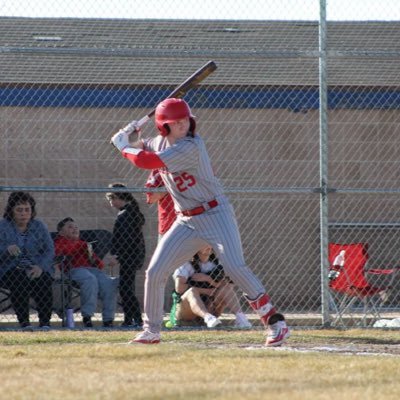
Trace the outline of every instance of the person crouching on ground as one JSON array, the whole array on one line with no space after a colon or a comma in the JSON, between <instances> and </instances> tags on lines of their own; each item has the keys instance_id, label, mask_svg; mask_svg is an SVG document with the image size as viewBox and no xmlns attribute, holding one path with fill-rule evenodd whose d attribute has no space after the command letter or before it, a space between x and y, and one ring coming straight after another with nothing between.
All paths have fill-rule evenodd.
<instances>
[{"instance_id":1,"label":"person crouching on ground","mask_svg":"<svg viewBox=\"0 0 400 400\"><path fill-rule=\"evenodd\" d=\"M184 321L194 321L199 317L203 319L208 328L212 328L222 323L218 318L226 308L236 316L234 326L240 329L249 328L252 326L241 309L238 298L234 290L234 286L228 277L225 276L222 265L220 265L212 250L211 246L207 246L198 252L190 262L186 263L177 269L173 275L175 283L175 290L173 297L176 302L176 308L175 315L171 312L170 322L174 325L175 322Z\"/></svg>"},{"instance_id":2,"label":"person crouching on ground","mask_svg":"<svg viewBox=\"0 0 400 400\"><path fill-rule=\"evenodd\" d=\"M84 327L93 327L91 319L96 310L98 297L102 302L102 315L104 327L112 327L115 315L116 303L116 288L115 279L109 276L103 271L104 263L93 251L90 243L80 239L80 231L78 226L72 218L68 217L60 221L57 226L57 230L58 234L54 241L56 255L67 256L66 266L69 270L70 278L79 284L80 290L81 310Z\"/></svg>"}]
</instances>

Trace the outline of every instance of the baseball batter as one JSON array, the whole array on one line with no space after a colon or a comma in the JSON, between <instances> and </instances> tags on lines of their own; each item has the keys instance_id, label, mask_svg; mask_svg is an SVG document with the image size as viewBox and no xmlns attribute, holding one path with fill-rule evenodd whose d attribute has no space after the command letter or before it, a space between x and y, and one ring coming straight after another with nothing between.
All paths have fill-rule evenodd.
<instances>
[{"instance_id":1,"label":"baseball batter","mask_svg":"<svg viewBox=\"0 0 400 400\"><path fill-rule=\"evenodd\" d=\"M132 144L129 140L130 134L137 131L134 121L118 132L110 140L121 151L122 155L139 168L148 169L159 169L164 185L173 198L177 219L158 244L146 272L144 303L145 318L143 332L139 333L130 343L159 344L163 315L164 290L167 280L174 270L185 263L197 252L209 244L214 250L224 268L226 273L245 294L253 310L259 315L267 330L266 346L280 346L289 336L289 330L282 314L277 313L260 281L245 264L240 236L233 209L223 192L221 184L214 175L205 145L200 136L196 132L196 122L187 103L181 99L170 98L161 102L156 108L155 122L160 134L155 138L139 140Z\"/></svg>"}]
</instances>

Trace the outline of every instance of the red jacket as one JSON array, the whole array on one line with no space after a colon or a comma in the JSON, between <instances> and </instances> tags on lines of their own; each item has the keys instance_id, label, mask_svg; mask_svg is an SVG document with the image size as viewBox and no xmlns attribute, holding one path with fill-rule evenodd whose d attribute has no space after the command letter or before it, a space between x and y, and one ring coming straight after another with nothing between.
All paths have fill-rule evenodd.
<instances>
[{"instance_id":1,"label":"red jacket","mask_svg":"<svg viewBox=\"0 0 400 400\"><path fill-rule=\"evenodd\" d=\"M69 239L63 236L58 235L54 240L55 250L55 254L58 255L68 256L68 262L67 264L69 268L88 267L96 267L100 269L104 269L104 264L102 260L89 248L92 246L85 241L80 239L76 240Z\"/></svg>"}]
</instances>

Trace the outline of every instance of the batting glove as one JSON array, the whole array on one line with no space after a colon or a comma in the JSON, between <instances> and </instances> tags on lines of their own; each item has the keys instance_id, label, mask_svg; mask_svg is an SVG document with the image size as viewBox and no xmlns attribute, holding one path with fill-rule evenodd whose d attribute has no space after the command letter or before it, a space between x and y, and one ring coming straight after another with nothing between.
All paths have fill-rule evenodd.
<instances>
[{"instance_id":1,"label":"batting glove","mask_svg":"<svg viewBox=\"0 0 400 400\"><path fill-rule=\"evenodd\" d=\"M138 125L138 121L134 120L127 125L119 131L111 138L111 142L118 150L122 151L126 147L130 146L130 141L136 141L140 139L140 128ZM134 133L138 136L133 139L132 137Z\"/></svg>"},{"instance_id":2,"label":"batting glove","mask_svg":"<svg viewBox=\"0 0 400 400\"><path fill-rule=\"evenodd\" d=\"M122 130L126 131L128 134L132 134L134 132L138 134L140 133L140 128L138 124L138 121L135 120L131 122L126 126L122 129Z\"/></svg>"},{"instance_id":3,"label":"batting glove","mask_svg":"<svg viewBox=\"0 0 400 400\"><path fill-rule=\"evenodd\" d=\"M118 150L122 152L125 148L130 146L129 139L129 133L128 133L122 129L112 136L111 141L111 142Z\"/></svg>"}]
</instances>

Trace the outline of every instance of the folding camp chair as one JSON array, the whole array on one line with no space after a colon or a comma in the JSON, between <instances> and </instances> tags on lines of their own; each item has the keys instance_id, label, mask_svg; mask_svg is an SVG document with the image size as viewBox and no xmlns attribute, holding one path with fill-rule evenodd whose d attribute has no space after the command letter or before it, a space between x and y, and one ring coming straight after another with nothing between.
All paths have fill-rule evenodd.
<instances>
[{"instance_id":1,"label":"folding camp chair","mask_svg":"<svg viewBox=\"0 0 400 400\"><path fill-rule=\"evenodd\" d=\"M348 323L364 326L367 326L369 322L373 323L376 320L380 318L379 312L379 308L388 291L391 287L394 278L399 270L398 268L386 269L366 269L368 258L368 245L365 243L357 243L345 244L329 243L329 258L330 266L329 277L330 279L329 284L331 295L331 307L336 315L332 323L334 326L340 324L345 327L345 317ZM344 262L340 262L341 256L344 256Z\"/></svg>"},{"instance_id":2,"label":"folding camp chair","mask_svg":"<svg viewBox=\"0 0 400 400\"><path fill-rule=\"evenodd\" d=\"M6 312L12 308L10 298L10 293L8 289L1 287L0 288L0 313Z\"/></svg>"},{"instance_id":3,"label":"folding camp chair","mask_svg":"<svg viewBox=\"0 0 400 400\"><path fill-rule=\"evenodd\" d=\"M56 263L58 271L57 277L54 279L53 286L54 300L53 307L53 311L60 317L63 327L72 327L68 321L68 315L71 311L73 313L80 311L80 293L79 286L70 279L69 272L69 258L66 256L56 256Z\"/></svg>"}]
</instances>

